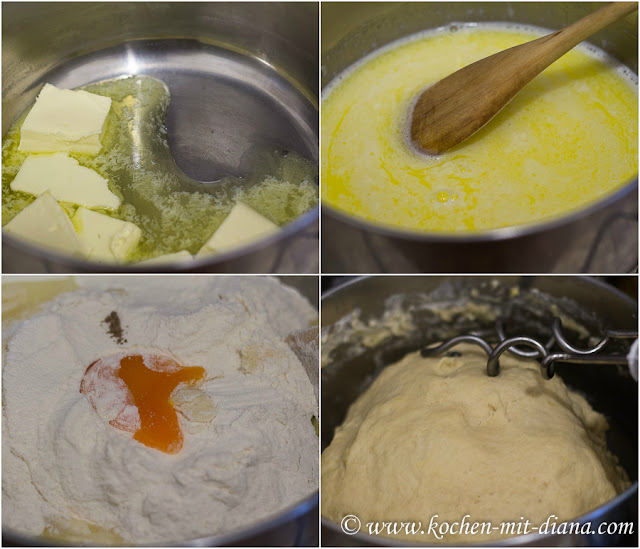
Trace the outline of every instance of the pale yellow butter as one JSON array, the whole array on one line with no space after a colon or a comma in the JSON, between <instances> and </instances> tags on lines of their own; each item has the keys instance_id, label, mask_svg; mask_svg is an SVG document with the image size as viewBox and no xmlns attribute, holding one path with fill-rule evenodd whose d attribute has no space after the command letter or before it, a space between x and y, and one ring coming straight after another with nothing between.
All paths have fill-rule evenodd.
<instances>
[{"instance_id":1,"label":"pale yellow butter","mask_svg":"<svg viewBox=\"0 0 640 549\"><path fill-rule=\"evenodd\" d=\"M102 207L116 210L120 204L120 199L110 191L106 180L93 170L80 165L76 160L63 153L56 153L52 155L31 155L25 160L18 173L11 184L11 189L24 192L38 196L48 190L55 199L59 201L68 202L90 208Z\"/></svg>"},{"instance_id":2,"label":"pale yellow butter","mask_svg":"<svg viewBox=\"0 0 640 549\"><path fill-rule=\"evenodd\" d=\"M178 252L165 254L158 256L145 260L138 262L138 264L143 265L155 265L180 262L193 260L193 256L186 250L182 250Z\"/></svg>"},{"instance_id":3,"label":"pale yellow butter","mask_svg":"<svg viewBox=\"0 0 640 549\"><path fill-rule=\"evenodd\" d=\"M111 105L111 99L106 97L80 90L63 90L47 83L40 93L33 107L27 116L21 128L19 150L25 152L75 152L97 154L101 148L101 137Z\"/></svg>"},{"instance_id":4,"label":"pale yellow butter","mask_svg":"<svg viewBox=\"0 0 640 549\"><path fill-rule=\"evenodd\" d=\"M39 246L70 254L77 254L80 249L80 243L70 219L63 209L49 193L45 192L17 215L4 227L5 231L31 242Z\"/></svg>"},{"instance_id":5,"label":"pale yellow butter","mask_svg":"<svg viewBox=\"0 0 640 549\"><path fill-rule=\"evenodd\" d=\"M198 252L196 257L214 253L219 253L248 244L276 233L281 230L278 226L243 203L237 202L223 222Z\"/></svg>"},{"instance_id":6,"label":"pale yellow butter","mask_svg":"<svg viewBox=\"0 0 640 549\"><path fill-rule=\"evenodd\" d=\"M81 252L89 259L100 261L120 262L125 261L130 252L134 249L140 240L142 234L140 228L132 223L124 221L80 207L76 212L72 219L80 241Z\"/></svg>"}]
</instances>

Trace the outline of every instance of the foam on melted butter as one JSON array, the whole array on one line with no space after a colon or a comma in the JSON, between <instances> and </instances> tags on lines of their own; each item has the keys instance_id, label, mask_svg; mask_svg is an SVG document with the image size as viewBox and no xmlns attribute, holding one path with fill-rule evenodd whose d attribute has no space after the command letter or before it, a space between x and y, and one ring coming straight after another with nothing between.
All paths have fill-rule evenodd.
<instances>
[{"instance_id":1,"label":"foam on melted butter","mask_svg":"<svg viewBox=\"0 0 640 549\"><path fill-rule=\"evenodd\" d=\"M637 76L592 46L581 46L562 57L529 84L491 122L465 142L435 158L416 151L408 136L409 117L414 103L422 89L477 60L547 33L532 27L493 24L450 27L406 38L371 54L335 79L322 94L322 201L346 212L384 225L430 232L465 233L539 222L585 207L624 185L637 174L637 131L638 109Z\"/></svg>"}]
</instances>

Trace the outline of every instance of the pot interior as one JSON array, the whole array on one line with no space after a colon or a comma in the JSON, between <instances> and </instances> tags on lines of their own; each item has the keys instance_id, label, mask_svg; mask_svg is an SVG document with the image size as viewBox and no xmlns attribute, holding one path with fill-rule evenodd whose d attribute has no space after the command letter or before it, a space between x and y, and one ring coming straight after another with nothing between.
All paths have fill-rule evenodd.
<instances>
[{"instance_id":1,"label":"pot interior","mask_svg":"<svg viewBox=\"0 0 640 549\"><path fill-rule=\"evenodd\" d=\"M317 70L311 70L318 63L317 5L294 3L286 7L278 3L253 4L235 3L120 3L99 2L38 4L20 3L3 6L3 135L14 120L31 104L45 82L64 88L72 88L129 75L145 75L159 79L168 87L171 97L166 123L171 157L158 160L176 173L184 190L214 191L217 181L225 177L242 178L249 184L256 173L268 173L278 154L293 152L316 164L318 156Z\"/></svg>"},{"instance_id":2,"label":"pot interior","mask_svg":"<svg viewBox=\"0 0 640 549\"><path fill-rule=\"evenodd\" d=\"M197 181L213 181L225 174L246 175L246 164L255 150L276 144L290 149L311 160L317 160L317 111L316 104L317 76L304 65L317 60L316 10L302 4L292 4L286 12L281 5L233 6L225 3L199 5L174 3L151 5L125 2L121 4L101 3L61 3L36 10L25 4L3 6L3 131L34 99L42 84L48 82L61 87L72 88L124 75L139 74L153 76L165 82L171 91L172 100L167 123L176 165Z\"/></svg>"},{"instance_id":3,"label":"pot interior","mask_svg":"<svg viewBox=\"0 0 640 549\"><path fill-rule=\"evenodd\" d=\"M324 88L346 69L367 55L396 40L430 29L434 29L456 23L503 22L530 25L554 30L568 25L601 7L592 3L560 2L378 2L341 2L324 4L322 11L322 47L321 52L322 74L321 84ZM599 207L603 208L615 201L623 202L627 194L637 183L637 174L628 183L591 205L534 223L487 230L472 234L462 233L442 234L376 224L362 217L340 210L329 204L323 204L323 210L340 223L349 225L367 232L408 241L455 242L504 240L520 235L537 233L590 214ZM589 41L638 74L638 22L636 14L615 23L590 37ZM631 238L629 249L637 247ZM354 272L353 268L344 271Z\"/></svg>"}]
</instances>

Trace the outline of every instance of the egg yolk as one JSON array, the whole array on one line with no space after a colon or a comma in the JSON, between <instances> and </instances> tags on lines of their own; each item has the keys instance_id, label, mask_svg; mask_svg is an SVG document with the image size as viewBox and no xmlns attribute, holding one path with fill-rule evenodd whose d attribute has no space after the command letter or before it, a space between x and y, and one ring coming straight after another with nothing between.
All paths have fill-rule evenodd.
<instances>
[{"instance_id":1,"label":"egg yolk","mask_svg":"<svg viewBox=\"0 0 640 549\"><path fill-rule=\"evenodd\" d=\"M183 447L183 436L176 412L170 400L171 395L178 385L182 383L192 384L204 378L205 370L201 367L182 367L171 358L155 355L125 355L117 361L110 359L99 359L88 367L81 383L80 392L86 395L96 411L103 406L100 401L117 402L118 412L115 418L109 421L110 425L121 430L134 432L134 439L147 446L169 454L177 454ZM132 412L131 406L137 408L137 415Z\"/></svg>"}]
</instances>

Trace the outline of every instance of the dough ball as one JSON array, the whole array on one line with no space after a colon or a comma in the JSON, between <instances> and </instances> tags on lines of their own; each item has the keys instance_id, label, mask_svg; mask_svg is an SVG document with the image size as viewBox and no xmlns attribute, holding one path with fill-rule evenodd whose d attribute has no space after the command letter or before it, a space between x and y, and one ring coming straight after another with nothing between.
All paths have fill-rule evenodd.
<instances>
[{"instance_id":1,"label":"dough ball","mask_svg":"<svg viewBox=\"0 0 640 549\"><path fill-rule=\"evenodd\" d=\"M470 514L468 521L489 521L494 525L504 521L529 520L532 525L540 525L551 515L558 515L557 523L580 516L616 496L630 484L626 475L606 447L605 433L608 427L603 415L594 411L583 397L569 390L558 376L545 382L536 362L503 355L499 377L486 376L486 355L474 346L459 345L460 357L423 358L417 352L386 368L349 409L345 422L337 429L333 440L322 456L322 514L339 523L344 515L356 514L364 527L368 522L422 522L424 534L392 536L418 542L475 542L509 536L501 532L447 535L438 540L427 527L432 516L438 515L437 522L455 522Z\"/></svg>"}]
</instances>

